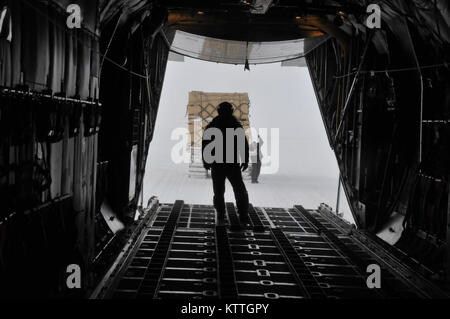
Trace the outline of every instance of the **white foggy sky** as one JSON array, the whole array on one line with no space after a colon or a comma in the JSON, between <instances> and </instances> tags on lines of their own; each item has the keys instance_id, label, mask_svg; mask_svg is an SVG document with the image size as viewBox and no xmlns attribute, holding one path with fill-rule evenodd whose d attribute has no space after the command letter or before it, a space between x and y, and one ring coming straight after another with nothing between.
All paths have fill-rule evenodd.
<instances>
[{"instance_id":1,"label":"white foggy sky","mask_svg":"<svg viewBox=\"0 0 450 319\"><path fill-rule=\"evenodd\" d=\"M307 68L291 67L281 67L280 63L250 66L251 71L244 71L243 65L228 65L197 60L185 57L185 62L168 62L155 130L155 134L150 149L146 173L146 198L157 193L157 185L152 185L152 189L148 189L151 172L160 169L170 169L183 175L185 168L178 167L171 161L170 152L176 141L171 141L170 136L175 127L187 127L186 109L189 91L220 92L228 93L239 92L248 92L250 101L250 126L258 128L280 128L280 166L277 178L296 179L300 184L302 178L310 180L316 178L326 184L321 198L330 206L335 207L338 176L338 170L335 157L329 145ZM342 192L341 209L348 220L352 218L344 196ZM253 205L258 206L258 201L252 200ZM317 206L321 203L313 203Z\"/></svg>"}]
</instances>

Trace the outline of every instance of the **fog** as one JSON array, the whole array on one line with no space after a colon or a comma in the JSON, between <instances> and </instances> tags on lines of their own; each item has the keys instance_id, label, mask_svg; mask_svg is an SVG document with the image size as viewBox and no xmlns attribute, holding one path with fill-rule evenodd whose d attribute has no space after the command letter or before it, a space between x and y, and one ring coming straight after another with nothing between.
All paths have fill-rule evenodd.
<instances>
[{"instance_id":1,"label":"fog","mask_svg":"<svg viewBox=\"0 0 450 319\"><path fill-rule=\"evenodd\" d=\"M144 201L156 194L163 203L181 199L190 204L212 204L212 189L210 180L187 179L188 168L186 164L175 164L171 159L171 149L178 141L171 140L172 131L178 127L187 128L186 108L188 103L188 92L195 91L233 93L233 92L248 93L250 101L250 126L257 128L279 128L279 169L275 175L261 175L260 184L252 184L248 181L250 201L256 206L274 204L290 207L294 204L301 204L307 208L316 208L322 201L335 208L339 173L335 156L331 149L328 141L307 68L299 67L282 67L280 63L250 66L251 71L244 71L243 65L226 65L185 58L185 62L168 62L154 135L150 149L144 184ZM345 219L354 222L343 191L340 205ZM268 193L274 193L274 199L269 202L266 198ZM232 200L232 192L228 186L227 200ZM198 192L192 192L192 187L199 188Z\"/></svg>"}]
</instances>

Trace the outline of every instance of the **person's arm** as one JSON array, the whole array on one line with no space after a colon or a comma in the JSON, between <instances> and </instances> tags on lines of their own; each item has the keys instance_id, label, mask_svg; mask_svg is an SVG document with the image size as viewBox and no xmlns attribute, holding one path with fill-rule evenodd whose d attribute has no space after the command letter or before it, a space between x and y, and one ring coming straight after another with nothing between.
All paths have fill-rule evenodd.
<instances>
[{"instance_id":1,"label":"person's arm","mask_svg":"<svg viewBox=\"0 0 450 319\"><path fill-rule=\"evenodd\" d=\"M211 140L206 140L204 137L205 133L208 128L210 128L210 124L208 124L205 129L203 133L202 140L202 146L201 150L202 150L201 154L203 165L206 170L209 170L211 168L211 164L206 162L204 158L204 150L206 146L207 146L210 141Z\"/></svg>"},{"instance_id":2,"label":"person's arm","mask_svg":"<svg viewBox=\"0 0 450 319\"><path fill-rule=\"evenodd\" d=\"M247 136L245 136L245 158L244 162L248 167L249 159L249 146L247 138Z\"/></svg>"},{"instance_id":3,"label":"person's arm","mask_svg":"<svg viewBox=\"0 0 450 319\"><path fill-rule=\"evenodd\" d=\"M242 160L241 167L242 171L244 171L248 168L249 162L249 144L247 138L247 137L244 133L244 137L245 147L244 154L241 153L241 162ZM240 127L243 131L244 130L242 126L241 124Z\"/></svg>"}]
</instances>

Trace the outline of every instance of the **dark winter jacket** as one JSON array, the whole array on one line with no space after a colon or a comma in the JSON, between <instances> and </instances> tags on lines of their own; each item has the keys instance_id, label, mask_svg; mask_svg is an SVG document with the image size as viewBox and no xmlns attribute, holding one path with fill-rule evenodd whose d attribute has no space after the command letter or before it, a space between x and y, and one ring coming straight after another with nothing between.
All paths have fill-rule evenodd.
<instances>
[{"instance_id":1,"label":"dark winter jacket","mask_svg":"<svg viewBox=\"0 0 450 319\"><path fill-rule=\"evenodd\" d=\"M243 129L243 128L239 121L232 115L219 115L210 122L205 129L202 142L202 157L205 168L209 168L214 165L218 165L226 163L226 146L228 142L233 142L228 140L231 136L229 131L227 138L227 128L236 129ZM214 136L210 139L205 138L205 134L209 128L215 128L219 129L223 137L223 156L222 160L217 162L209 163L205 160L204 151L206 146L210 143L215 140L216 137ZM239 149L238 145L243 142L238 140L242 135L236 134L234 137L234 158L233 163L248 164L249 160L249 147L248 143L247 138L243 135L244 141L243 140L244 149ZM211 154L215 155L214 150Z\"/></svg>"}]
</instances>

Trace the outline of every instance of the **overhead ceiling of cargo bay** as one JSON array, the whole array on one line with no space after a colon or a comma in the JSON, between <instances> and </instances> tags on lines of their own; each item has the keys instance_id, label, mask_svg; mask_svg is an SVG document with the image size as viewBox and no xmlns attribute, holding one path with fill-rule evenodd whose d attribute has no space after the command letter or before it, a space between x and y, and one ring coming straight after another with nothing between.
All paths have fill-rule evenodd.
<instances>
[{"instance_id":1,"label":"overhead ceiling of cargo bay","mask_svg":"<svg viewBox=\"0 0 450 319\"><path fill-rule=\"evenodd\" d=\"M250 42L226 40L219 39L201 36L176 30L171 45L171 50L179 54L207 61L234 64L244 64L247 59L249 64L269 63L295 59L305 56L308 52L316 47L326 40L326 36L313 38L284 41L256 42ZM171 29L164 32L173 32Z\"/></svg>"}]
</instances>

